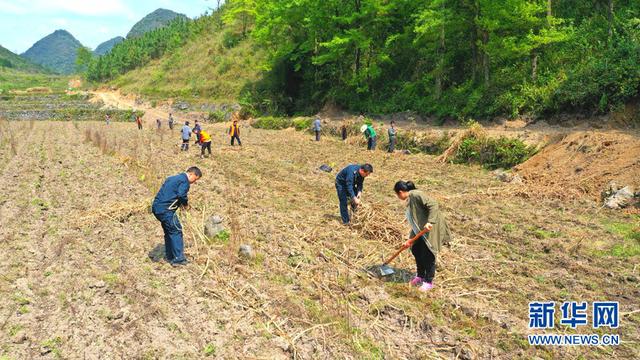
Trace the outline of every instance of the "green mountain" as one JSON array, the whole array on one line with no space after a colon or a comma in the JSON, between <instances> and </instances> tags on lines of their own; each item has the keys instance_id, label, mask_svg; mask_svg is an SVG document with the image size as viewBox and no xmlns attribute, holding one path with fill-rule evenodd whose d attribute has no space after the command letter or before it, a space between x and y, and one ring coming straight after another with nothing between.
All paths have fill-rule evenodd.
<instances>
[{"instance_id":1,"label":"green mountain","mask_svg":"<svg viewBox=\"0 0 640 360\"><path fill-rule=\"evenodd\" d=\"M127 39L139 37L145 33L152 30L166 26L170 22L177 18L189 19L183 14L181 14L165 9L160 8L147 15L134 25L127 35Z\"/></svg>"},{"instance_id":2,"label":"green mountain","mask_svg":"<svg viewBox=\"0 0 640 360\"><path fill-rule=\"evenodd\" d=\"M117 36L98 45L94 51L94 54L100 56L104 55L109 52L110 52L113 47L118 44L125 40L126 39L120 36Z\"/></svg>"},{"instance_id":3,"label":"green mountain","mask_svg":"<svg viewBox=\"0 0 640 360\"><path fill-rule=\"evenodd\" d=\"M78 48L83 45L68 32L64 30L57 30L51 34L48 35L37 42L22 55L33 62L41 65L58 73L67 74L74 72L75 68L75 62Z\"/></svg>"},{"instance_id":4,"label":"green mountain","mask_svg":"<svg viewBox=\"0 0 640 360\"><path fill-rule=\"evenodd\" d=\"M0 68L10 68L15 69L20 71L31 72L45 72L46 70L42 67L29 61L23 57L16 54L1 46L0 47Z\"/></svg>"}]
</instances>

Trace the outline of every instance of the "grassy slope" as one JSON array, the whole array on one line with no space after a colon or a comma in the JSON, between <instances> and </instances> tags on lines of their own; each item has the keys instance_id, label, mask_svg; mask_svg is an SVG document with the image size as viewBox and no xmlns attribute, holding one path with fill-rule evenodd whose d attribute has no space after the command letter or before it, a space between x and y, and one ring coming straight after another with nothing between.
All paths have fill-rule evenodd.
<instances>
[{"instance_id":1,"label":"grassy slope","mask_svg":"<svg viewBox=\"0 0 640 360\"><path fill-rule=\"evenodd\" d=\"M67 88L69 77L65 76L41 73L35 73L20 71L13 69L0 68L0 93L11 90L23 90L36 87L45 87L49 88L53 91L63 91Z\"/></svg>"},{"instance_id":2,"label":"grassy slope","mask_svg":"<svg viewBox=\"0 0 640 360\"><path fill-rule=\"evenodd\" d=\"M212 24L212 28L189 42L178 51L168 54L144 67L125 74L114 80L113 84L120 88L124 93L135 93L151 98L160 99L170 97L191 100L201 99L205 101L222 102L231 102L236 101L244 85L257 79L260 73L264 58L264 52L253 44L250 39L246 39L235 47L228 49L223 46L223 33Z\"/></svg>"}]
</instances>

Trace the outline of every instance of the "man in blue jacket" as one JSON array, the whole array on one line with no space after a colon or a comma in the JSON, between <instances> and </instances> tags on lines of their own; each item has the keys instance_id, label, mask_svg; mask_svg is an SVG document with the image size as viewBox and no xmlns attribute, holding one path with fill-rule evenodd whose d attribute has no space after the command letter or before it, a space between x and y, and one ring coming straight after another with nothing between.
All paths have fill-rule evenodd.
<instances>
[{"instance_id":1,"label":"man in blue jacket","mask_svg":"<svg viewBox=\"0 0 640 360\"><path fill-rule=\"evenodd\" d=\"M182 227L175 211L180 207L187 209L189 207L188 200L188 193L191 185L201 178L202 174L200 169L196 167L191 167L184 173L169 177L165 181L155 197L152 206L152 211L155 216L161 223L164 233L166 259L172 266L186 265L187 261L184 255L184 251Z\"/></svg>"},{"instance_id":2,"label":"man in blue jacket","mask_svg":"<svg viewBox=\"0 0 640 360\"><path fill-rule=\"evenodd\" d=\"M351 202L354 207L361 203L360 196L363 190L363 185L364 179L373 172L373 167L369 164L360 165L356 164L351 164L340 171L336 177L336 181L335 184L340 205L340 212L343 224L350 224L350 218L348 210L348 203Z\"/></svg>"}]
</instances>

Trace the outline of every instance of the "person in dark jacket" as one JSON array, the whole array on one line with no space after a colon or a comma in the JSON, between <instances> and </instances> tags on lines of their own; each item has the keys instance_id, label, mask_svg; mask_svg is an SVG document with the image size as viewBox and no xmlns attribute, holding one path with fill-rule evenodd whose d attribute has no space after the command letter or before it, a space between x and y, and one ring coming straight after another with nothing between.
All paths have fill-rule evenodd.
<instances>
[{"instance_id":1,"label":"person in dark jacket","mask_svg":"<svg viewBox=\"0 0 640 360\"><path fill-rule=\"evenodd\" d=\"M347 128L345 124L343 124L341 128L341 136L343 141L346 141L348 133L347 132Z\"/></svg>"},{"instance_id":2,"label":"person in dark jacket","mask_svg":"<svg viewBox=\"0 0 640 360\"><path fill-rule=\"evenodd\" d=\"M189 207L188 200L188 193L191 185L202 177L202 173L200 169L196 167L191 167L184 173L169 177L164 182L154 199L152 206L152 211L154 215L160 222L164 232L165 249L167 261L173 266L186 265L187 261L184 255L184 251L182 227L175 211L180 207L187 209Z\"/></svg>"},{"instance_id":3,"label":"person in dark jacket","mask_svg":"<svg viewBox=\"0 0 640 360\"><path fill-rule=\"evenodd\" d=\"M195 136L195 141L194 145L200 145L200 137L199 135L202 128L201 127L197 119L195 122L192 132Z\"/></svg>"},{"instance_id":4,"label":"person in dark jacket","mask_svg":"<svg viewBox=\"0 0 640 360\"><path fill-rule=\"evenodd\" d=\"M336 177L336 181L335 184L339 201L340 214L343 224L350 224L350 218L348 210L348 205L350 201L353 208L357 207L361 202L360 198L363 188L364 179L373 172L373 167L369 164L360 165L356 164L351 164L340 171Z\"/></svg>"}]
</instances>

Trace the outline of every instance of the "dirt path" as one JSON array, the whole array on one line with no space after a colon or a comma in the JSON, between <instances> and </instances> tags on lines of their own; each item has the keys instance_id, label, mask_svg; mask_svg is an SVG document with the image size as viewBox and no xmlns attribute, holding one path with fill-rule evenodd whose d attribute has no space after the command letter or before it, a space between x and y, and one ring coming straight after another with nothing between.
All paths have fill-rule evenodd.
<instances>
[{"instance_id":1,"label":"dirt path","mask_svg":"<svg viewBox=\"0 0 640 360\"><path fill-rule=\"evenodd\" d=\"M154 108L145 103L136 103L135 97L122 95L119 91L106 90L98 90L91 92L94 96L94 99L102 102L106 108L114 108L123 110L127 110L131 109L136 110L143 110L145 113L142 119L146 126L155 126L156 123L156 119L160 119L165 126L170 113L167 109L161 108Z\"/></svg>"}]
</instances>

